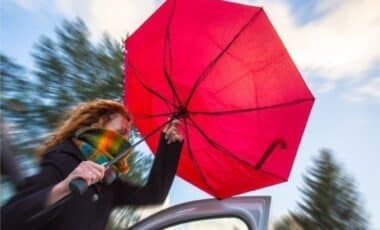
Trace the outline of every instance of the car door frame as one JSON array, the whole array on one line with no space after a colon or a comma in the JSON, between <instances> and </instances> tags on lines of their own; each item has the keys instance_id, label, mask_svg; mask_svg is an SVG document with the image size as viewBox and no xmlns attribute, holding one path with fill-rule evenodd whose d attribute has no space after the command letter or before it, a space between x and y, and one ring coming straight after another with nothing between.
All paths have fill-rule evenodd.
<instances>
[{"instance_id":1,"label":"car door frame","mask_svg":"<svg viewBox=\"0 0 380 230\"><path fill-rule=\"evenodd\" d=\"M232 217L237 218L244 222L250 230L263 230L267 228L271 198L270 196L243 196L241 197L235 197L222 200L212 199L208 199L193 201L171 207L161 211L137 223L128 229L133 230L152 230L161 229L192 221L209 219L212 218L221 218Z\"/></svg>"}]
</instances>

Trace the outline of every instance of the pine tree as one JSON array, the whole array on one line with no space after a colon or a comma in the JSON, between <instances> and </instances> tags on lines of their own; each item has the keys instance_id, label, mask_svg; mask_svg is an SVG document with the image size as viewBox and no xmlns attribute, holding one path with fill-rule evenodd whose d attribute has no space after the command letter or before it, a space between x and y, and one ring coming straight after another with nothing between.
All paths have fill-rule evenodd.
<instances>
[{"instance_id":1,"label":"pine tree","mask_svg":"<svg viewBox=\"0 0 380 230\"><path fill-rule=\"evenodd\" d=\"M23 146L23 152L29 151L39 143L50 131L56 127L58 122L63 119L66 111L78 102L87 101L97 98L122 99L123 79L123 46L105 35L101 41L95 45L90 40L90 33L83 21L78 19L73 22L64 21L61 26L56 29L56 39L43 36L36 44L32 53L35 63L35 68L32 72L32 76L26 74L25 70L9 58L1 54L2 109L6 122L16 126L13 130L17 130L16 146Z\"/></svg>"},{"instance_id":2,"label":"pine tree","mask_svg":"<svg viewBox=\"0 0 380 230\"><path fill-rule=\"evenodd\" d=\"M298 211L291 213L292 218L304 229L340 229L344 230L349 229L366 229L367 225L367 221L363 212L362 204L353 179L345 174L340 166L334 160L331 153L327 150L322 150L319 158L314 161L315 165L308 172L304 179L305 184L301 191L303 195L303 201L298 203Z\"/></svg>"},{"instance_id":3,"label":"pine tree","mask_svg":"<svg viewBox=\"0 0 380 230\"><path fill-rule=\"evenodd\" d=\"M13 138L17 143L12 148L16 152L24 152L23 150L28 149L22 147L28 144L27 139L22 130L30 130L30 135L36 135L34 125L29 122L29 117L22 115L32 107L31 96L29 95L31 84L29 84L25 68L18 64L10 58L0 53L0 71L1 89L0 93L1 111L1 118L7 127L7 136L14 137L22 137L20 138ZM17 129L17 126L23 126L23 129Z\"/></svg>"}]
</instances>

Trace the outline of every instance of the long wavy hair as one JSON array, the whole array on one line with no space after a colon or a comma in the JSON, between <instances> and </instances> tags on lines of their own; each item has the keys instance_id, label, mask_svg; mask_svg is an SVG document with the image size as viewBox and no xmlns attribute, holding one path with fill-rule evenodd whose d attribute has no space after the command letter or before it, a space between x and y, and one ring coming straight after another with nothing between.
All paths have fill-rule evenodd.
<instances>
[{"instance_id":1,"label":"long wavy hair","mask_svg":"<svg viewBox=\"0 0 380 230\"><path fill-rule=\"evenodd\" d=\"M37 154L42 155L49 151L51 148L64 140L70 137L74 136L75 132L81 128L88 127L92 125L101 122L103 126L112 119L112 115L116 114L120 114L129 121L131 121L131 117L130 115L122 103L116 101L103 99L98 99L93 101L85 102L79 104L67 114L67 118L63 120L45 143L37 149Z\"/></svg>"}]
</instances>

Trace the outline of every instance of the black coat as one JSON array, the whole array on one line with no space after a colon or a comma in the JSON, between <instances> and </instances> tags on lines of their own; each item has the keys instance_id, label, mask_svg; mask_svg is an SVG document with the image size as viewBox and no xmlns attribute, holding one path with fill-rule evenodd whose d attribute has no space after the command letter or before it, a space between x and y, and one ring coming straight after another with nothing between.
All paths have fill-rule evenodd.
<instances>
[{"instance_id":1,"label":"black coat","mask_svg":"<svg viewBox=\"0 0 380 230\"><path fill-rule=\"evenodd\" d=\"M128 205L149 205L162 203L166 198L174 178L179 160L182 143L177 142L168 145L161 134L161 136L152 168L147 183L144 187L139 187L123 182L118 179L112 184L107 186L102 186L99 191L93 186L88 189L82 196L77 196L60 206L47 213L36 218L32 221L26 221L32 216L45 209L45 203L48 195L54 185L66 178L71 171L82 161L84 160L79 150L71 140L66 140L52 149L49 153L45 154L41 163L41 169L38 174L27 179L25 188L6 205L2 207L1 214L2 230L15 229L19 230L26 229L52 229L56 230L63 229L89 229L93 230L105 228L111 209L117 206ZM98 200L94 201L94 194L98 194Z\"/></svg>"}]
</instances>

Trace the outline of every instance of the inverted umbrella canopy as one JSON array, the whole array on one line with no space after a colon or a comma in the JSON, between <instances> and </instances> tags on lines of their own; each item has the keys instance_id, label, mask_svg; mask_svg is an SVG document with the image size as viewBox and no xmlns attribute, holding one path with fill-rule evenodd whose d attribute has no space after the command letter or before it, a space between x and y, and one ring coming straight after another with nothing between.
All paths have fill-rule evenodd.
<instances>
[{"instance_id":1,"label":"inverted umbrella canopy","mask_svg":"<svg viewBox=\"0 0 380 230\"><path fill-rule=\"evenodd\" d=\"M126 41L127 53L126 57L125 100L129 109L134 116L135 124L141 133L145 135L165 123L169 117L175 116L181 119L184 124L185 143L177 173L181 177L199 188L220 199L283 182L288 179L307 120L313 104L314 98L304 81L262 8L238 4L217 0L168 0L133 34ZM153 149L157 144L159 137L158 132L146 140Z\"/></svg>"}]
</instances>

